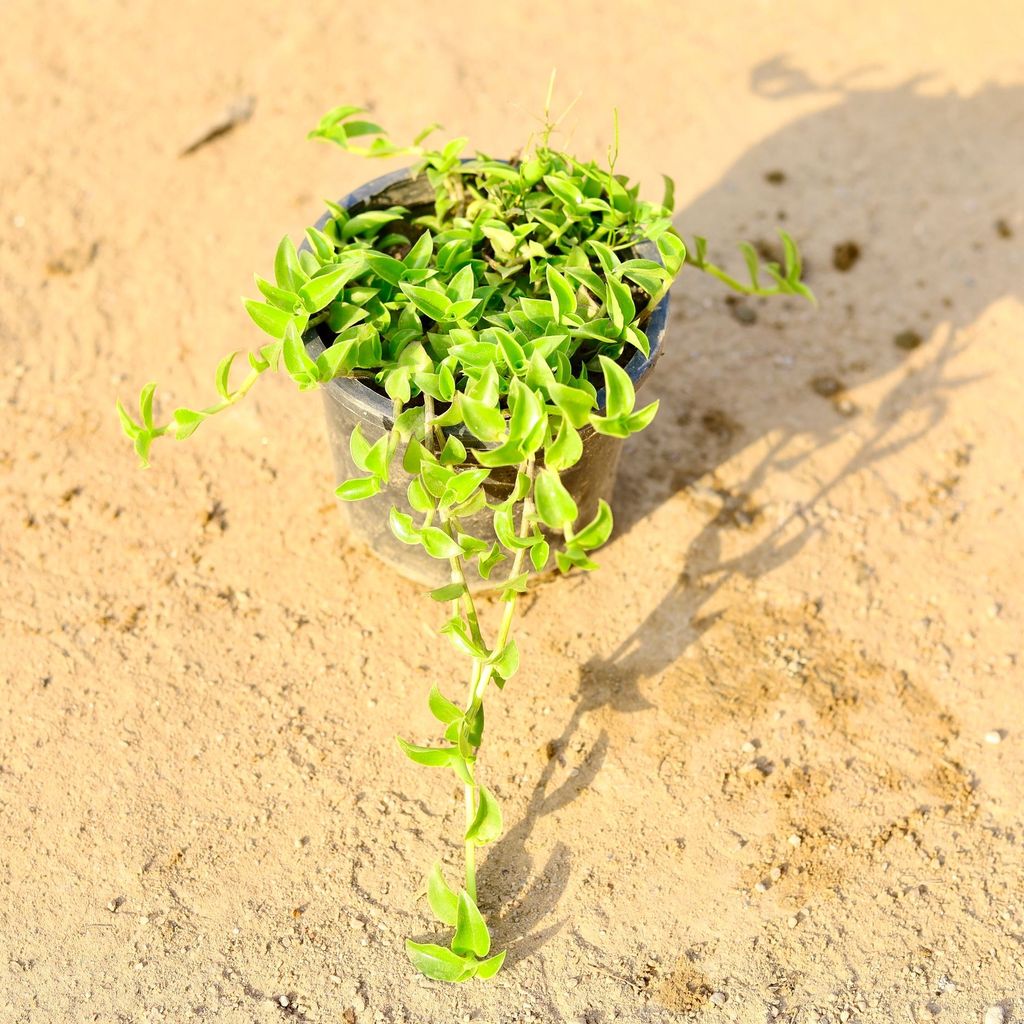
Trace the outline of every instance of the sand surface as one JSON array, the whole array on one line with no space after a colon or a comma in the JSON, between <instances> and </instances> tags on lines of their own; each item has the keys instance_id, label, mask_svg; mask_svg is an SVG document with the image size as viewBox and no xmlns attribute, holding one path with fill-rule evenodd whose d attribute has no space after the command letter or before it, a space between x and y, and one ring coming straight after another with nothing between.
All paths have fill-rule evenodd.
<instances>
[{"instance_id":1,"label":"sand surface","mask_svg":"<svg viewBox=\"0 0 1024 1024\"><path fill-rule=\"evenodd\" d=\"M1019 3L499 3L490 5L304 3L6 2L0 63L0 523L0 680L0 1021L19 1022L299 1021L391 1024L654 1021L903 1024L1024 1021L1024 650L1024 470L1024 13ZM418 891L433 859L459 860L456 788L402 759L391 737L429 738L426 690L463 674L430 601L345 540L336 510L319 400L276 378L188 444L163 443L150 473L139 472L112 415L113 400L156 378L164 407L205 399L219 355L259 341L238 303L286 230L296 236L333 199L382 170L303 138L321 112L339 102L367 103L400 139L435 119L497 156L512 152L534 126L552 64L564 99L581 96L565 127L581 155L603 154L614 104L622 120L621 168L660 189L660 171L676 177L683 232L708 234L722 260L736 237L769 243L780 221L802 242L820 304L727 302L713 283L687 272L676 290L665 355L646 391L663 402L656 425L630 442L615 498L619 529L596 575L544 585L527 600L518 633L525 669L489 707L484 777L504 801L508 832L482 859L482 902L509 963L493 984L445 988L416 978L400 940L434 931ZM185 156L180 154L250 96L252 118Z\"/></svg>"}]
</instances>

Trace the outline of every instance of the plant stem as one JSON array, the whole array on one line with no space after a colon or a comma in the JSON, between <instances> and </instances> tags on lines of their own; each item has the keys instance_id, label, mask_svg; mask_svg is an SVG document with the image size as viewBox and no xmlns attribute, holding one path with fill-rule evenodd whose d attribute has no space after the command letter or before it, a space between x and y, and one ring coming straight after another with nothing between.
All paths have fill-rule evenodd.
<instances>
[{"instance_id":1,"label":"plant stem","mask_svg":"<svg viewBox=\"0 0 1024 1024\"><path fill-rule=\"evenodd\" d=\"M480 630L479 619L473 599L469 589L462 557L457 555L449 560L452 581L462 585L463 595L453 602L453 613L457 613L459 605L462 602L473 639L482 647L486 649ZM475 842L467 839L464 843L465 877L465 889L475 904L477 892L476 881ZM433 399L428 395L424 395L425 439L427 449L433 452L440 439L435 436L433 423L434 413ZM467 833L477 813L477 785L473 782L464 784L465 830ZM467 715L474 710L474 699L484 667L481 659L473 658L473 669L469 683L466 710ZM439 511L442 528L454 540L454 531L445 512ZM472 777L472 766L467 764Z\"/></svg>"},{"instance_id":2,"label":"plant stem","mask_svg":"<svg viewBox=\"0 0 1024 1024\"><path fill-rule=\"evenodd\" d=\"M464 842L465 878L465 888L472 900L476 902L475 842L469 841ZM476 815L477 788L475 784L464 784L464 792L466 831L468 831ZM482 662L478 659L474 659L474 666L469 685L467 704L467 711L472 708L474 696L482 668Z\"/></svg>"},{"instance_id":3,"label":"plant stem","mask_svg":"<svg viewBox=\"0 0 1024 1024\"><path fill-rule=\"evenodd\" d=\"M530 520L533 510L533 483L535 475L535 461L532 454L520 468L530 481L530 488L523 500L523 504L518 533L519 538L525 538L532 525ZM518 594L513 592L506 604L500 624L497 640L493 650L499 653L508 642L518 598ZM485 664L473 696L473 702L482 701L484 693L493 673L493 666ZM512 580L521 574L527 548L518 548L514 557L512 566L507 579Z\"/></svg>"}]
</instances>

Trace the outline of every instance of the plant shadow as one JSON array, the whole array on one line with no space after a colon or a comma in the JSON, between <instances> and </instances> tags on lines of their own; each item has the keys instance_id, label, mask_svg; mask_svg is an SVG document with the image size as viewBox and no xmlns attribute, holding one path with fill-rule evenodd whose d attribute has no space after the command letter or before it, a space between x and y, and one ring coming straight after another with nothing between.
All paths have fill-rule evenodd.
<instances>
[{"instance_id":1,"label":"plant shadow","mask_svg":"<svg viewBox=\"0 0 1024 1024\"><path fill-rule=\"evenodd\" d=\"M658 605L606 656L581 665L575 711L552 748L566 749L588 714L602 707L627 713L651 707L640 685L674 663L718 618L705 610L711 598L735 575L755 580L799 554L820 527L810 511L856 474L878 473L882 462L911 445L921 446L947 414L950 394L970 381L954 375L951 365L972 341L963 334L994 302L1011 297L1024 301L1024 225L1010 222L1020 203L1019 168L1024 165L1024 88L990 85L969 96L929 91L922 76L888 89L856 88L853 74L831 83L816 82L781 56L754 67L749 81L754 94L769 101L814 95L827 105L790 123L750 149L676 218L683 237L746 238L771 257L775 223L787 228L809 256L807 277L820 302L817 310L804 309L796 299L735 301L694 272L685 272L675 291L664 357L648 389L662 402L659 417L623 458L614 503L619 534L630 532L665 503L683 495L700 524ZM565 924L564 918L548 924L570 882L571 850L560 842L543 866L534 867L527 844L539 819L569 804L599 773L609 741L604 731L579 774L551 789L559 760L553 756L540 770L524 817L498 843L486 866L505 905L499 930L514 959L531 955ZM766 533L751 495L841 440L835 468ZM892 377L893 381L871 409L859 410L849 396L857 387ZM740 478L722 479L732 457L756 445L758 459ZM753 541L739 556L723 557L727 532L750 529ZM848 340L840 357L835 354L835 337Z\"/></svg>"}]
</instances>

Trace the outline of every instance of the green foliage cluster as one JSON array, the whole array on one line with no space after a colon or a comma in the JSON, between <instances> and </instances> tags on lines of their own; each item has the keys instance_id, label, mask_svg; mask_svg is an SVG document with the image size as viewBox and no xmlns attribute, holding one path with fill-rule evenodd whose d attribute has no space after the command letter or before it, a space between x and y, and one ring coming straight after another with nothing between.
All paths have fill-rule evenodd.
<instances>
[{"instance_id":1,"label":"green foliage cluster","mask_svg":"<svg viewBox=\"0 0 1024 1024\"><path fill-rule=\"evenodd\" d=\"M426 976L448 982L491 977L502 965L504 954L490 955L490 936L476 903L475 849L499 837L503 818L494 793L479 781L477 760L484 729L484 697L491 683L502 689L520 664L511 629L517 600L532 572L596 568L589 554L609 538L612 512L603 500L593 521L579 525L577 504L560 477L580 460L586 431L624 439L650 424L658 402L637 408L634 386L623 366L634 352L650 353L644 325L687 261L749 295L810 294L801 280L797 247L783 234L785 265L761 264L751 246L742 247L751 280L743 284L706 260L706 243L698 238L691 257L672 223L672 182L658 204L640 199L638 187L616 171L614 149L605 167L552 148L550 123L519 159L463 158L466 138L425 149L425 131L409 147L398 147L356 107L339 107L326 115L311 135L363 156L412 156L434 192L430 209L344 208L333 203L323 229L309 228L301 251L286 236L276 251L272 279L255 277L261 298L244 303L253 321L271 339L248 356L248 375L232 387L233 354L215 372L218 400L202 409L178 408L165 425L154 422L154 385L143 388L137 420L118 402L122 425L144 464L158 436L189 437L203 421L237 403L266 371L283 369L303 391L342 377L359 378L391 399L393 427L371 440L357 426L350 438L351 457L361 474L340 484L336 494L345 501L363 500L389 489L397 464L410 476L406 510L392 506L388 525L397 539L449 564L451 582L430 594L449 609L441 633L472 662L466 701L459 706L433 687L429 707L441 726L442 742L430 747L398 742L411 761L452 771L465 790L465 884L452 890L436 864L427 882L428 903L439 921L455 930L448 946L407 942L408 957ZM492 584L504 602L496 632L488 637L467 578L470 571ZM510 494L498 500L487 487L499 469L515 478ZM487 510L494 536L474 536L467 522ZM315 330L327 346L314 360L304 342ZM641 243L655 246L657 261L637 254Z\"/></svg>"}]
</instances>

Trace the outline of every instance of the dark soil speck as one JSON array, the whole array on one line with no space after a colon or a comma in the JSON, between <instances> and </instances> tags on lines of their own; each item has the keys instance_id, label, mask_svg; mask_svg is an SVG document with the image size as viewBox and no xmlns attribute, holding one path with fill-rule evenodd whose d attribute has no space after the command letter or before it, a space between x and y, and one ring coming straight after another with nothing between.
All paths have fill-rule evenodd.
<instances>
[{"instance_id":1,"label":"dark soil speck","mask_svg":"<svg viewBox=\"0 0 1024 1024\"><path fill-rule=\"evenodd\" d=\"M1004 218L998 218L994 225L996 233L999 238L1006 239L1012 238L1014 233L1010 223Z\"/></svg>"},{"instance_id":2,"label":"dark soil speck","mask_svg":"<svg viewBox=\"0 0 1024 1024\"><path fill-rule=\"evenodd\" d=\"M713 409L702 414L700 422L704 430L725 442L731 440L743 427L723 410Z\"/></svg>"},{"instance_id":3,"label":"dark soil speck","mask_svg":"<svg viewBox=\"0 0 1024 1024\"><path fill-rule=\"evenodd\" d=\"M736 296L731 295L726 297L725 301L733 317L740 323L746 326L753 324L757 321L757 313L755 309Z\"/></svg>"},{"instance_id":4,"label":"dark soil speck","mask_svg":"<svg viewBox=\"0 0 1024 1024\"><path fill-rule=\"evenodd\" d=\"M764 178L767 183L774 185L782 185L786 180L786 175L784 171L776 169L765 173Z\"/></svg>"},{"instance_id":5,"label":"dark soil speck","mask_svg":"<svg viewBox=\"0 0 1024 1024\"><path fill-rule=\"evenodd\" d=\"M833 249L833 267L840 272L847 272L854 266L861 256L861 250L859 244L855 241L850 240L836 244Z\"/></svg>"},{"instance_id":6,"label":"dark soil speck","mask_svg":"<svg viewBox=\"0 0 1024 1024\"><path fill-rule=\"evenodd\" d=\"M923 340L922 336L915 330L904 330L894 336L893 342L896 347L906 351L911 351L917 348L922 344Z\"/></svg>"},{"instance_id":7,"label":"dark soil speck","mask_svg":"<svg viewBox=\"0 0 1024 1024\"><path fill-rule=\"evenodd\" d=\"M844 384L833 376L828 375L824 375L813 378L810 383L811 389L821 397L830 398L835 396L844 390Z\"/></svg>"}]
</instances>

